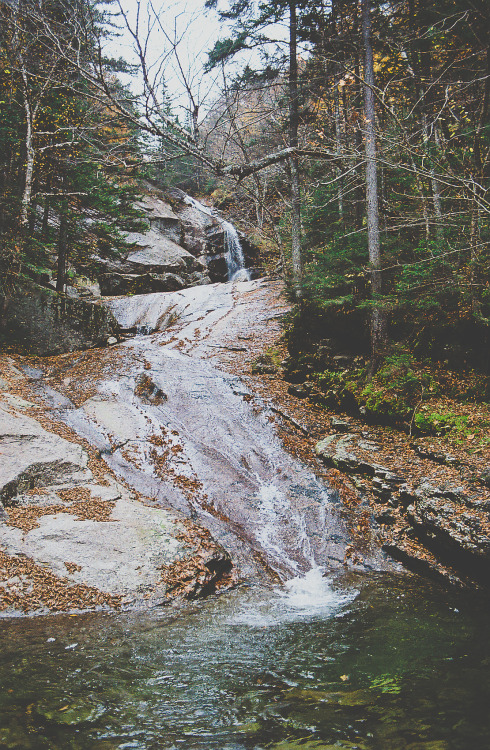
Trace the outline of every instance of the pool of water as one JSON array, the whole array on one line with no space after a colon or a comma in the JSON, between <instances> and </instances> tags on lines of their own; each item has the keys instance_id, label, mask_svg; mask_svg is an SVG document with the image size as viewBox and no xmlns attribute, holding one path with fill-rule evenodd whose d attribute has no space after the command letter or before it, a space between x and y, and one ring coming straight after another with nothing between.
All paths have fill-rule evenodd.
<instances>
[{"instance_id":1,"label":"pool of water","mask_svg":"<svg viewBox=\"0 0 490 750\"><path fill-rule=\"evenodd\" d=\"M141 749L312 750L340 748L372 750L477 750L490 747L490 648L488 612L415 577L386 575L356 576L328 581L315 569L301 579L295 579L284 588L245 587L180 610L170 609L134 614L99 614L0 621L1 645L0 668L1 689L0 748L104 750L137 748Z\"/></svg>"}]
</instances>

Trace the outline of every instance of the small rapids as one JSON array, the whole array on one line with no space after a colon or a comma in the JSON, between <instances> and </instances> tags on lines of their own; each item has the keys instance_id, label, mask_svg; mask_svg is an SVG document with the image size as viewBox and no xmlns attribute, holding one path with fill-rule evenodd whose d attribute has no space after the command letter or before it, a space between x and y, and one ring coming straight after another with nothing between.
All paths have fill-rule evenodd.
<instances>
[{"instance_id":1,"label":"small rapids","mask_svg":"<svg viewBox=\"0 0 490 750\"><path fill-rule=\"evenodd\" d=\"M282 586L274 588L267 600L259 600L252 606L245 606L230 619L230 623L258 627L268 627L284 623L309 620L321 618L328 618L340 612L344 606L353 601L359 592L354 589L341 591L333 587L331 582L324 574L321 568L314 566L306 573L286 580Z\"/></svg>"}]
</instances>

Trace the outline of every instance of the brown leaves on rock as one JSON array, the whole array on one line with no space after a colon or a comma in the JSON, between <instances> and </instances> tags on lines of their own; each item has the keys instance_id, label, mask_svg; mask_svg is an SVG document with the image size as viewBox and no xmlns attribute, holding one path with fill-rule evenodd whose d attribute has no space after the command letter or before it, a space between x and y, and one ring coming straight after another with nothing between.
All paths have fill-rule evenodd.
<instances>
[{"instance_id":1,"label":"brown leaves on rock","mask_svg":"<svg viewBox=\"0 0 490 750\"><path fill-rule=\"evenodd\" d=\"M73 584L66 578L57 576L47 569L24 556L10 556L0 550L0 578L3 582L0 586L0 610L13 609L29 612L46 609L59 612L75 609L94 609L100 607L120 608L122 601L122 597L105 593L84 584Z\"/></svg>"},{"instance_id":2,"label":"brown leaves on rock","mask_svg":"<svg viewBox=\"0 0 490 750\"><path fill-rule=\"evenodd\" d=\"M88 520L100 522L110 521L115 502L102 500L98 498L92 498L89 491L85 488L75 488L69 490L61 491L57 494L65 493L72 497L80 496L84 491L88 493L88 498L74 501L67 505L57 504L44 506L30 505L9 508L8 517L5 521L6 524L20 529L26 533L39 526L39 520L42 516L66 513L75 516L79 521Z\"/></svg>"},{"instance_id":3,"label":"brown leaves on rock","mask_svg":"<svg viewBox=\"0 0 490 750\"><path fill-rule=\"evenodd\" d=\"M178 458L184 451L183 447L180 443L176 441L178 434L175 430L169 432L162 426L160 435L153 435L149 438L149 442L154 446L150 451L150 457L152 461L156 475L160 478L166 481L170 481L183 492L184 496L189 499L199 499L200 504L206 501L208 496L203 491L203 485L196 475L190 476L178 471L172 464L172 459Z\"/></svg>"},{"instance_id":4,"label":"brown leaves on rock","mask_svg":"<svg viewBox=\"0 0 490 750\"><path fill-rule=\"evenodd\" d=\"M233 568L231 559L227 552L213 540L209 532L197 526L187 519L182 521L183 530L179 533L177 538L191 548L193 552L169 565L160 566L161 578L166 588L166 594L169 599L179 598L194 599L229 588L236 584L238 579L238 571Z\"/></svg>"},{"instance_id":5,"label":"brown leaves on rock","mask_svg":"<svg viewBox=\"0 0 490 750\"><path fill-rule=\"evenodd\" d=\"M88 399L96 395L99 382L113 373L121 373L126 363L131 359L126 352L119 348L101 348L75 352L38 359L30 359L30 363L35 366L37 362L45 373L45 381L69 398L76 406L80 406Z\"/></svg>"}]
</instances>

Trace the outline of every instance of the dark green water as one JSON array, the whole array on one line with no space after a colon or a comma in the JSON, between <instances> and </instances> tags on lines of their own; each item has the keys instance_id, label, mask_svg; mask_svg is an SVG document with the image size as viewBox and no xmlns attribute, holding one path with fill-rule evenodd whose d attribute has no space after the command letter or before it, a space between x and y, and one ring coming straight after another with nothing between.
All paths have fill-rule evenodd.
<instances>
[{"instance_id":1,"label":"dark green water","mask_svg":"<svg viewBox=\"0 0 490 750\"><path fill-rule=\"evenodd\" d=\"M418 578L377 577L337 581L332 590L316 579L282 594L276 590L243 588L179 612L166 610L150 614L67 616L1 622L1 697L0 748L103 750L117 749L297 749L357 748L365 750L477 750L490 747L490 616Z\"/></svg>"}]
</instances>

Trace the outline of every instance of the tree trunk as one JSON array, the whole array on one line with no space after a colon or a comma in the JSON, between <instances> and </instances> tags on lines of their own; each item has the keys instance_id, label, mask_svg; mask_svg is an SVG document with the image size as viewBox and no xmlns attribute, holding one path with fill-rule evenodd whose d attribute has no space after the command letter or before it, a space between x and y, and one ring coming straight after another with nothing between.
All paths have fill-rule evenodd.
<instances>
[{"instance_id":1,"label":"tree trunk","mask_svg":"<svg viewBox=\"0 0 490 750\"><path fill-rule=\"evenodd\" d=\"M362 142L363 138L360 119L362 110L362 95L361 86L356 86L355 104L356 110L355 134L354 151L354 158L353 165L359 162L362 149ZM355 210L355 226L357 230L361 231L363 227L365 195L361 170L356 168L357 184L354 192ZM356 56L356 64L355 69L357 81L360 81L361 70L359 57Z\"/></svg>"},{"instance_id":2,"label":"tree trunk","mask_svg":"<svg viewBox=\"0 0 490 750\"><path fill-rule=\"evenodd\" d=\"M337 163L336 170L338 182L337 189L337 196L339 220L342 225L344 221L343 192L342 167L341 167L342 145L343 147L342 138L343 134L341 124L340 102L339 91L339 76L337 73L334 77L334 106L335 128L335 152L337 156Z\"/></svg>"},{"instance_id":3,"label":"tree trunk","mask_svg":"<svg viewBox=\"0 0 490 750\"><path fill-rule=\"evenodd\" d=\"M58 293L62 293L65 287L66 273L66 265L68 250L68 228L67 205L66 199L64 200L60 212L60 221L58 241L58 254L57 271L56 290Z\"/></svg>"},{"instance_id":4,"label":"tree trunk","mask_svg":"<svg viewBox=\"0 0 490 750\"><path fill-rule=\"evenodd\" d=\"M25 141L26 149L26 167L23 193L21 202L20 223L21 231L26 232L28 227L29 217L29 213L31 202L33 179L34 175L35 151L33 144L33 135L31 110L27 96L25 92L24 100L26 116L26 137Z\"/></svg>"},{"instance_id":5,"label":"tree trunk","mask_svg":"<svg viewBox=\"0 0 490 750\"><path fill-rule=\"evenodd\" d=\"M371 35L370 0L362 0L362 29L365 59L364 81L365 121L366 184L366 197L368 248L369 258L371 269L371 285L374 302L371 315L371 343L372 361L375 366L386 343L387 333L386 313L376 304L376 297L382 292L381 261L378 200L376 130L375 121L374 74L373 56Z\"/></svg>"},{"instance_id":6,"label":"tree trunk","mask_svg":"<svg viewBox=\"0 0 490 750\"><path fill-rule=\"evenodd\" d=\"M301 200L298 157L294 155L290 158L291 188L291 237L292 259L292 271L294 291L297 300L301 298L302 268L301 245ZM290 57L289 76L289 146L296 149L298 145L298 127L299 123L298 90L297 41L297 26L296 5L294 0L290 0L289 4L290 18L290 29L289 52Z\"/></svg>"}]
</instances>

